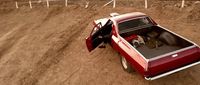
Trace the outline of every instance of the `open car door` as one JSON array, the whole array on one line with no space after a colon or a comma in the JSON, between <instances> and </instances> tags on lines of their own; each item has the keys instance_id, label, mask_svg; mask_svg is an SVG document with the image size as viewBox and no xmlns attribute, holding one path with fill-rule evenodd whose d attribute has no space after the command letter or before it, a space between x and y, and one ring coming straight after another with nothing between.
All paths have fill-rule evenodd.
<instances>
[{"instance_id":1,"label":"open car door","mask_svg":"<svg viewBox=\"0 0 200 85\"><path fill-rule=\"evenodd\" d=\"M102 33L101 32L102 25L103 24L99 23L95 25L91 33L90 32L90 36L86 38L86 44L89 52L90 52L100 45L103 41L102 37L101 36Z\"/></svg>"}]
</instances>

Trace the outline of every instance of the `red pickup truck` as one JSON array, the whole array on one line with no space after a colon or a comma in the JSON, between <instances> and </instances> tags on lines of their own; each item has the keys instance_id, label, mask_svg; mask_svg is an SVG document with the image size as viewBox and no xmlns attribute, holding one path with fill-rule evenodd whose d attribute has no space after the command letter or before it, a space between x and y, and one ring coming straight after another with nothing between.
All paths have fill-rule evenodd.
<instances>
[{"instance_id":1,"label":"red pickup truck","mask_svg":"<svg viewBox=\"0 0 200 85\"><path fill-rule=\"evenodd\" d=\"M200 63L200 48L197 44L161 26L156 23L152 18L145 14L140 12L129 13L120 15L117 13L110 13L110 17L97 20L94 21L94 27L88 38L86 38L86 44L89 51L90 52L96 48L96 47L101 46L100 44L104 44L107 43L111 45L113 49L115 49L121 56L121 62L122 66L125 71L130 72L134 70L138 72L147 80L154 80L171 74L187 68L191 67Z\"/></svg>"}]
</instances>

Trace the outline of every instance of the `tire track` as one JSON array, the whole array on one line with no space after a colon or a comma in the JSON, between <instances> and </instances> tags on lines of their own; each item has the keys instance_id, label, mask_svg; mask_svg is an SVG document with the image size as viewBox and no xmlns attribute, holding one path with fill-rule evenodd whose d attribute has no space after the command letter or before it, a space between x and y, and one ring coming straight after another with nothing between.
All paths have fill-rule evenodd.
<instances>
[{"instance_id":1,"label":"tire track","mask_svg":"<svg viewBox=\"0 0 200 85\"><path fill-rule=\"evenodd\" d=\"M69 50L71 49L67 49L70 44L81 34L82 30L83 30L87 27L89 23L93 18L93 16L97 14L98 13L93 13L90 15L86 16L77 23L79 24L74 24L68 27L72 29L68 29L60 33L61 35L59 36L60 40L53 45L42 57L36 64L32 69L34 70L31 72L25 73L25 74L19 81L19 85L33 85L37 84L38 81L47 70L53 65L58 64L63 57L63 51ZM71 33L68 33L69 32Z\"/></svg>"},{"instance_id":2,"label":"tire track","mask_svg":"<svg viewBox=\"0 0 200 85\"><path fill-rule=\"evenodd\" d=\"M0 43L0 49L1 47L0 52L0 59L1 59L3 55L7 54L12 47L24 36L29 29L27 28L31 25L29 24L24 24L26 25L19 26L6 34L1 37L0 40L2 43Z\"/></svg>"}]
</instances>

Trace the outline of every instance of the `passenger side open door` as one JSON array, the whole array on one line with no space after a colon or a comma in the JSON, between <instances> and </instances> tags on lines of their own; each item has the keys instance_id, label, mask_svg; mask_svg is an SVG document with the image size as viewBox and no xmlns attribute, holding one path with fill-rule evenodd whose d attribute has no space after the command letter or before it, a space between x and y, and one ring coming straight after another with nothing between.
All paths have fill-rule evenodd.
<instances>
[{"instance_id":1,"label":"passenger side open door","mask_svg":"<svg viewBox=\"0 0 200 85\"><path fill-rule=\"evenodd\" d=\"M102 25L103 24L99 23L95 25L89 36L89 37L86 38L86 44L89 52L90 52L100 45L103 41L102 37L101 36L102 33L101 32Z\"/></svg>"}]
</instances>

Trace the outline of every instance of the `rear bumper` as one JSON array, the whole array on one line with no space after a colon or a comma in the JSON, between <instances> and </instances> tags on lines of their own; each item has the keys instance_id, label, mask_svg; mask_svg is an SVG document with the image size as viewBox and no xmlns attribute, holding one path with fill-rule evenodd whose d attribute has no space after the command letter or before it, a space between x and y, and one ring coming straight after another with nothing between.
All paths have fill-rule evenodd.
<instances>
[{"instance_id":1,"label":"rear bumper","mask_svg":"<svg viewBox=\"0 0 200 85\"><path fill-rule=\"evenodd\" d=\"M152 77L145 77L146 80L153 80L166 76L177 72L188 68L196 65L200 64L200 61L193 63L182 67L168 72L162 74Z\"/></svg>"}]
</instances>

